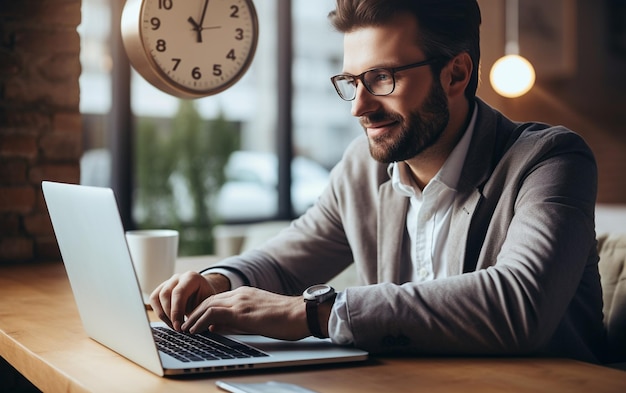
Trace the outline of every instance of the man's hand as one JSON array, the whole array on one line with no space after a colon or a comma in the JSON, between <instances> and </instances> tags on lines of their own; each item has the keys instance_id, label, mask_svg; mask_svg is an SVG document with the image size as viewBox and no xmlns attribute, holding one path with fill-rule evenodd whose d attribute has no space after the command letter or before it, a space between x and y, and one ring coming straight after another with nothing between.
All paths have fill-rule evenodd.
<instances>
[{"instance_id":1,"label":"man's hand","mask_svg":"<svg viewBox=\"0 0 626 393\"><path fill-rule=\"evenodd\" d=\"M297 340L310 335L307 327L305 306L302 296L285 296L250 287L242 287L235 290L217 294L206 298L188 317L187 321L182 324L182 330L191 333L197 333L207 329L214 331L233 333L257 334L278 339L291 340Z\"/></svg>"},{"instance_id":2,"label":"man's hand","mask_svg":"<svg viewBox=\"0 0 626 393\"><path fill-rule=\"evenodd\" d=\"M158 317L175 330L180 331L186 315L190 314L195 308L207 298L220 292L228 291L230 288L229 280L224 276L217 274L211 274L205 277L196 272L187 272L182 274L177 274L161 284L153 291L150 297L150 302L153 309Z\"/></svg>"}]
</instances>

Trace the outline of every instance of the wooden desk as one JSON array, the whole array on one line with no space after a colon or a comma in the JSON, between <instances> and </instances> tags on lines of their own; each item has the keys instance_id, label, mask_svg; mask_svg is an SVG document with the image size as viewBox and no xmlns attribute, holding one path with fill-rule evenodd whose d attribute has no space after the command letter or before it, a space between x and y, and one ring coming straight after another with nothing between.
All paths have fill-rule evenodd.
<instances>
[{"instance_id":1,"label":"wooden desk","mask_svg":"<svg viewBox=\"0 0 626 393\"><path fill-rule=\"evenodd\" d=\"M374 358L364 363L338 366L319 366L233 374L186 377L173 379L158 377L93 341L84 334L62 263L0 267L0 355L41 390L47 392L219 392L214 383L218 379L258 382L273 380L294 383L321 392L392 392L413 391L442 392L456 391L471 392L594 392L626 392L626 372L566 359L474 358ZM203 260L188 260L202 267Z\"/></svg>"}]
</instances>

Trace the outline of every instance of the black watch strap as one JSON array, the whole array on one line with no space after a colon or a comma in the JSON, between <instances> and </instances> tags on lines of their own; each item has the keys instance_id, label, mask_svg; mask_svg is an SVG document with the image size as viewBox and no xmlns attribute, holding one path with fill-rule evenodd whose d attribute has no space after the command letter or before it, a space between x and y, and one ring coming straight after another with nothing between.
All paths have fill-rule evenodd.
<instances>
[{"instance_id":1,"label":"black watch strap","mask_svg":"<svg viewBox=\"0 0 626 393\"><path fill-rule=\"evenodd\" d=\"M306 301L306 309L307 323L309 330L314 337L321 338L325 338L321 331L320 326L318 314L318 303L315 301Z\"/></svg>"},{"instance_id":2,"label":"black watch strap","mask_svg":"<svg viewBox=\"0 0 626 393\"><path fill-rule=\"evenodd\" d=\"M306 311L307 323L309 330L314 337L325 339L323 338L328 338L322 332L320 323L319 319L318 310L319 304L325 303L325 302L336 298L336 294L333 289L331 295L327 298L321 301L315 300L306 300Z\"/></svg>"}]
</instances>

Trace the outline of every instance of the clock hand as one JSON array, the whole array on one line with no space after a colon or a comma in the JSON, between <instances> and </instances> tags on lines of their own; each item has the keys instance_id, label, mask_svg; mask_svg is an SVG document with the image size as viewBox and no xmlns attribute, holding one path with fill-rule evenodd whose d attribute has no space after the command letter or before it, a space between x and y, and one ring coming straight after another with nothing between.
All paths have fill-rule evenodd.
<instances>
[{"instance_id":1,"label":"clock hand","mask_svg":"<svg viewBox=\"0 0 626 393\"><path fill-rule=\"evenodd\" d=\"M209 0L205 0L201 16L198 24L197 37L197 42L201 43L202 41L202 32L203 28L202 25L203 25Z\"/></svg>"},{"instance_id":2,"label":"clock hand","mask_svg":"<svg viewBox=\"0 0 626 393\"><path fill-rule=\"evenodd\" d=\"M193 30L196 31L197 35L197 42L200 43L202 42L202 30L204 29L202 26L203 23L205 18L206 12L208 6L209 0L205 0L201 16L199 22L196 22L191 15L188 19L188 20L192 25L193 26Z\"/></svg>"},{"instance_id":3,"label":"clock hand","mask_svg":"<svg viewBox=\"0 0 626 393\"><path fill-rule=\"evenodd\" d=\"M197 42L202 42L202 39L201 34L202 28L200 24L199 24L190 16L188 19L188 21L192 24L194 32L195 30L197 34Z\"/></svg>"},{"instance_id":4,"label":"clock hand","mask_svg":"<svg viewBox=\"0 0 626 393\"><path fill-rule=\"evenodd\" d=\"M190 16L188 19L188 20L192 25L194 30L198 30L200 29L200 25Z\"/></svg>"},{"instance_id":5,"label":"clock hand","mask_svg":"<svg viewBox=\"0 0 626 393\"><path fill-rule=\"evenodd\" d=\"M203 9L200 20L198 24L200 26L202 26L204 22L205 17L209 0L205 0L205 2L203 8Z\"/></svg>"}]
</instances>

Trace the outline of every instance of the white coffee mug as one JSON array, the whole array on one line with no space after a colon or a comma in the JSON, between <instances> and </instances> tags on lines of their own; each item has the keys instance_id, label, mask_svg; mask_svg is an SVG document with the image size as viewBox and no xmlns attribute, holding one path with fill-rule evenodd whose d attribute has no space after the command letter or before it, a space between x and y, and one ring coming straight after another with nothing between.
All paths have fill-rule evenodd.
<instances>
[{"instance_id":1,"label":"white coffee mug","mask_svg":"<svg viewBox=\"0 0 626 393\"><path fill-rule=\"evenodd\" d=\"M160 284L171 277L174 273L178 249L179 235L177 231L166 229L154 229L152 230L134 230L126 232L126 238L128 246L142 292L146 302L153 290Z\"/></svg>"}]
</instances>

